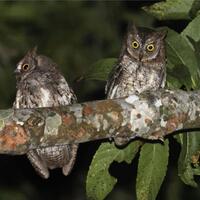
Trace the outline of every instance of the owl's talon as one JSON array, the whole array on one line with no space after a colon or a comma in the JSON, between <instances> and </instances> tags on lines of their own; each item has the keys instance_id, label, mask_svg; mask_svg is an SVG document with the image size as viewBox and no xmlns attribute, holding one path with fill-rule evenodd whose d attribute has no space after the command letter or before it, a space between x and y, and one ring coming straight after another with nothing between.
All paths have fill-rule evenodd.
<instances>
[{"instance_id":1,"label":"owl's talon","mask_svg":"<svg viewBox=\"0 0 200 200\"><path fill-rule=\"evenodd\" d=\"M115 137L114 140L115 145L121 147L119 146L124 146L128 144L130 140L128 139L130 138L121 137L117 136L119 137Z\"/></svg>"},{"instance_id":2,"label":"owl's talon","mask_svg":"<svg viewBox=\"0 0 200 200\"><path fill-rule=\"evenodd\" d=\"M28 150L27 157L36 171L42 178L47 179L49 178L49 171L45 163L39 156L36 150L30 150L29 152Z\"/></svg>"},{"instance_id":3,"label":"owl's talon","mask_svg":"<svg viewBox=\"0 0 200 200\"><path fill-rule=\"evenodd\" d=\"M70 144L71 150L70 149L71 157L71 158L67 164L62 167L62 171L65 176L69 175L71 173L71 169L72 170L75 163L77 153L78 149L78 146L76 144L72 144L71 146ZM66 152L69 151L66 147Z\"/></svg>"}]
</instances>

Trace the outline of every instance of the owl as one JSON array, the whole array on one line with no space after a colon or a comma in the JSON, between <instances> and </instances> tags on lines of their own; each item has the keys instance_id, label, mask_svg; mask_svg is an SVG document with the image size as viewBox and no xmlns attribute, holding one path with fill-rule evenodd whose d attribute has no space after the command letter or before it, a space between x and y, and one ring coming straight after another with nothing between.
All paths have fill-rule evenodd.
<instances>
[{"instance_id":1,"label":"owl","mask_svg":"<svg viewBox=\"0 0 200 200\"><path fill-rule=\"evenodd\" d=\"M166 69L165 62L166 64L165 54L165 50L164 39L166 35L166 31L147 31L146 29L138 28L134 25L130 25L128 31L128 33L125 40L121 50L121 53L118 60L118 64L113 69L107 82L105 90L108 98L109 99L117 98L127 96L136 93L140 93L146 91L152 91L156 90L165 86L166 78Z\"/></svg>"},{"instance_id":2,"label":"owl","mask_svg":"<svg viewBox=\"0 0 200 200\"><path fill-rule=\"evenodd\" d=\"M105 90L108 98L109 99L117 98L131 95L132 94L138 94L145 91L154 91L165 86L166 78L166 69L165 62L166 64L165 54L165 50L164 39L166 35L166 31L148 31L145 29L138 28L134 25L130 25L128 31L128 32L121 50L121 53L118 60L118 64L113 69L107 82ZM129 139L124 137L115 137L115 144L119 146L127 144Z\"/></svg>"},{"instance_id":3,"label":"owl","mask_svg":"<svg viewBox=\"0 0 200 200\"><path fill-rule=\"evenodd\" d=\"M57 64L55 63L49 58L45 56L37 54L37 49L35 48L28 51L24 58L18 63L15 71L16 75L17 90L16 97L15 101L13 105L14 109L28 108L45 107L51 107L63 105L68 105L73 103L77 101L76 97L73 91L69 86L65 79L59 70ZM32 165L41 177L45 178L49 178L49 169L62 168L63 175L68 175L73 167L75 161L78 148L78 144L69 144L71 145L54 146L42 147L27 151L27 156L30 161Z\"/></svg>"}]
</instances>

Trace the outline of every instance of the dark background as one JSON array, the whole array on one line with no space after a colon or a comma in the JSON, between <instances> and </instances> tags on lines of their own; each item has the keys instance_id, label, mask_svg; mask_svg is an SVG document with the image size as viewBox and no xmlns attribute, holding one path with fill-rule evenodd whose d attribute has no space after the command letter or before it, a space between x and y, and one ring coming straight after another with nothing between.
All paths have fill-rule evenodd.
<instances>
[{"instance_id":1,"label":"dark background","mask_svg":"<svg viewBox=\"0 0 200 200\"><path fill-rule=\"evenodd\" d=\"M34 1L12 1L0 2L0 109L10 108L15 98L15 78L13 72L17 63L25 54L27 50L37 45L38 47L38 52L52 58L60 67L66 78L77 94L79 102L104 98L104 90L105 82L84 80L78 81L79 77L87 73L93 63L99 59L113 57L118 57L124 33L126 32L126 28L129 21L134 21L137 25L151 27L164 26L168 26L180 32L186 25L188 21L168 21L160 22L158 21L141 10L141 6L152 4L154 1L79 1L73 1L65 2L49 0L44 2ZM55 199L62 200L67 199L80 200L85 199L85 182L87 173L92 157L100 142L89 143L81 144L78 157L73 172L67 177L63 176L60 169L51 171L50 179L44 180L37 175L25 156L12 156L0 155L0 199L12 200L41 199ZM179 146L172 139L171 144L171 153L170 162L166 178L157 199L167 200L200 199L200 190L192 188L183 184L178 177L177 172L177 164L178 154L180 150ZM130 200L135 198L135 179L137 168L137 159L135 159L131 165L114 163L111 167L110 171L112 175L118 177L119 181L117 185L107 199L120 200Z\"/></svg>"}]
</instances>

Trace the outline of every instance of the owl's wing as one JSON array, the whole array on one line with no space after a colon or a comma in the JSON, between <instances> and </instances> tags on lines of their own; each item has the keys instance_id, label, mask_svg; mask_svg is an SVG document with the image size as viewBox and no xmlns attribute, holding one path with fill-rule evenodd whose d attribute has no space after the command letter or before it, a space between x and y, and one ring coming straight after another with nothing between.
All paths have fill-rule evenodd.
<instances>
[{"instance_id":1,"label":"owl's wing","mask_svg":"<svg viewBox=\"0 0 200 200\"><path fill-rule=\"evenodd\" d=\"M52 79L52 74L51 76L48 74L44 74L45 78L41 79L45 81L40 81L40 91L44 94L42 95L43 99L47 99L46 107L47 106L51 106L66 105L71 104L77 102L77 99L75 94L71 88L69 86L67 82L63 76L57 73L54 79ZM48 77L49 76L51 77ZM49 104L51 105L48 105Z\"/></svg>"},{"instance_id":2,"label":"owl's wing","mask_svg":"<svg viewBox=\"0 0 200 200\"><path fill-rule=\"evenodd\" d=\"M107 98L110 98L112 92L115 86L118 84L120 75L121 72L123 67L122 66L119 62L112 70L110 73L109 77L107 81L106 87L105 88L105 92L107 96Z\"/></svg>"},{"instance_id":3,"label":"owl's wing","mask_svg":"<svg viewBox=\"0 0 200 200\"><path fill-rule=\"evenodd\" d=\"M72 104L77 102L77 98L73 90L71 90L73 89L69 87L71 95L71 102L70 103Z\"/></svg>"},{"instance_id":4,"label":"owl's wing","mask_svg":"<svg viewBox=\"0 0 200 200\"><path fill-rule=\"evenodd\" d=\"M51 85L54 87L54 91L53 95L56 95L55 99L56 98L60 99L60 100L59 104L66 105L68 100L68 104L72 104L77 102L77 98L74 92L70 87L64 77L62 77L57 81L53 83L55 84ZM62 98L58 98L59 95ZM63 101L65 102L62 102Z\"/></svg>"}]
</instances>

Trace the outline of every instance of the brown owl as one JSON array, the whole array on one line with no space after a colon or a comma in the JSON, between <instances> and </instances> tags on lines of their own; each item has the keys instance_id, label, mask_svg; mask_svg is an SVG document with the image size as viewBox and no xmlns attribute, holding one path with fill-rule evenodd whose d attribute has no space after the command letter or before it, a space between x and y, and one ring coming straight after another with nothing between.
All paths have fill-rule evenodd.
<instances>
[{"instance_id":1,"label":"brown owl","mask_svg":"<svg viewBox=\"0 0 200 200\"><path fill-rule=\"evenodd\" d=\"M107 82L106 89L107 98L111 99L130 95L136 93L140 93L144 91L150 90L150 91L165 87L166 75L166 70L165 61L166 63L165 54L165 50L164 39L167 31L147 31L146 29L138 28L132 24L129 28L128 33L124 42L118 62L118 63L113 69Z\"/></svg>"},{"instance_id":2,"label":"brown owl","mask_svg":"<svg viewBox=\"0 0 200 200\"><path fill-rule=\"evenodd\" d=\"M14 109L26 108L47 107L52 107L62 105L67 105L76 102L76 97L72 89L68 85L65 79L58 69L57 64L53 62L50 58L36 53L36 47L28 52L22 60L18 63L15 71L16 75L17 85L17 90L16 99L14 103ZM27 156L33 166L40 176L44 178L49 178L49 169L62 168L63 174L68 175L73 167L75 161L78 148L78 145L74 144L68 145L43 147L28 151Z\"/></svg>"},{"instance_id":3,"label":"brown owl","mask_svg":"<svg viewBox=\"0 0 200 200\"><path fill-rule=\"evenodd\" d=\"M147 31L146 29L138 28L133 25L131 25L123 45L122 48L118 63L113 69L107 82L106 89L107 98L110 99L122 97L137 93L140 93L146 91L152 91L156 90L165 86L166 78L166 65L165 50L164 39L166 35L166 31ZM114 142L118 145L122 145L128 143L128 138L123 138L117 137Z\"/></svg>"}]
</instances>

